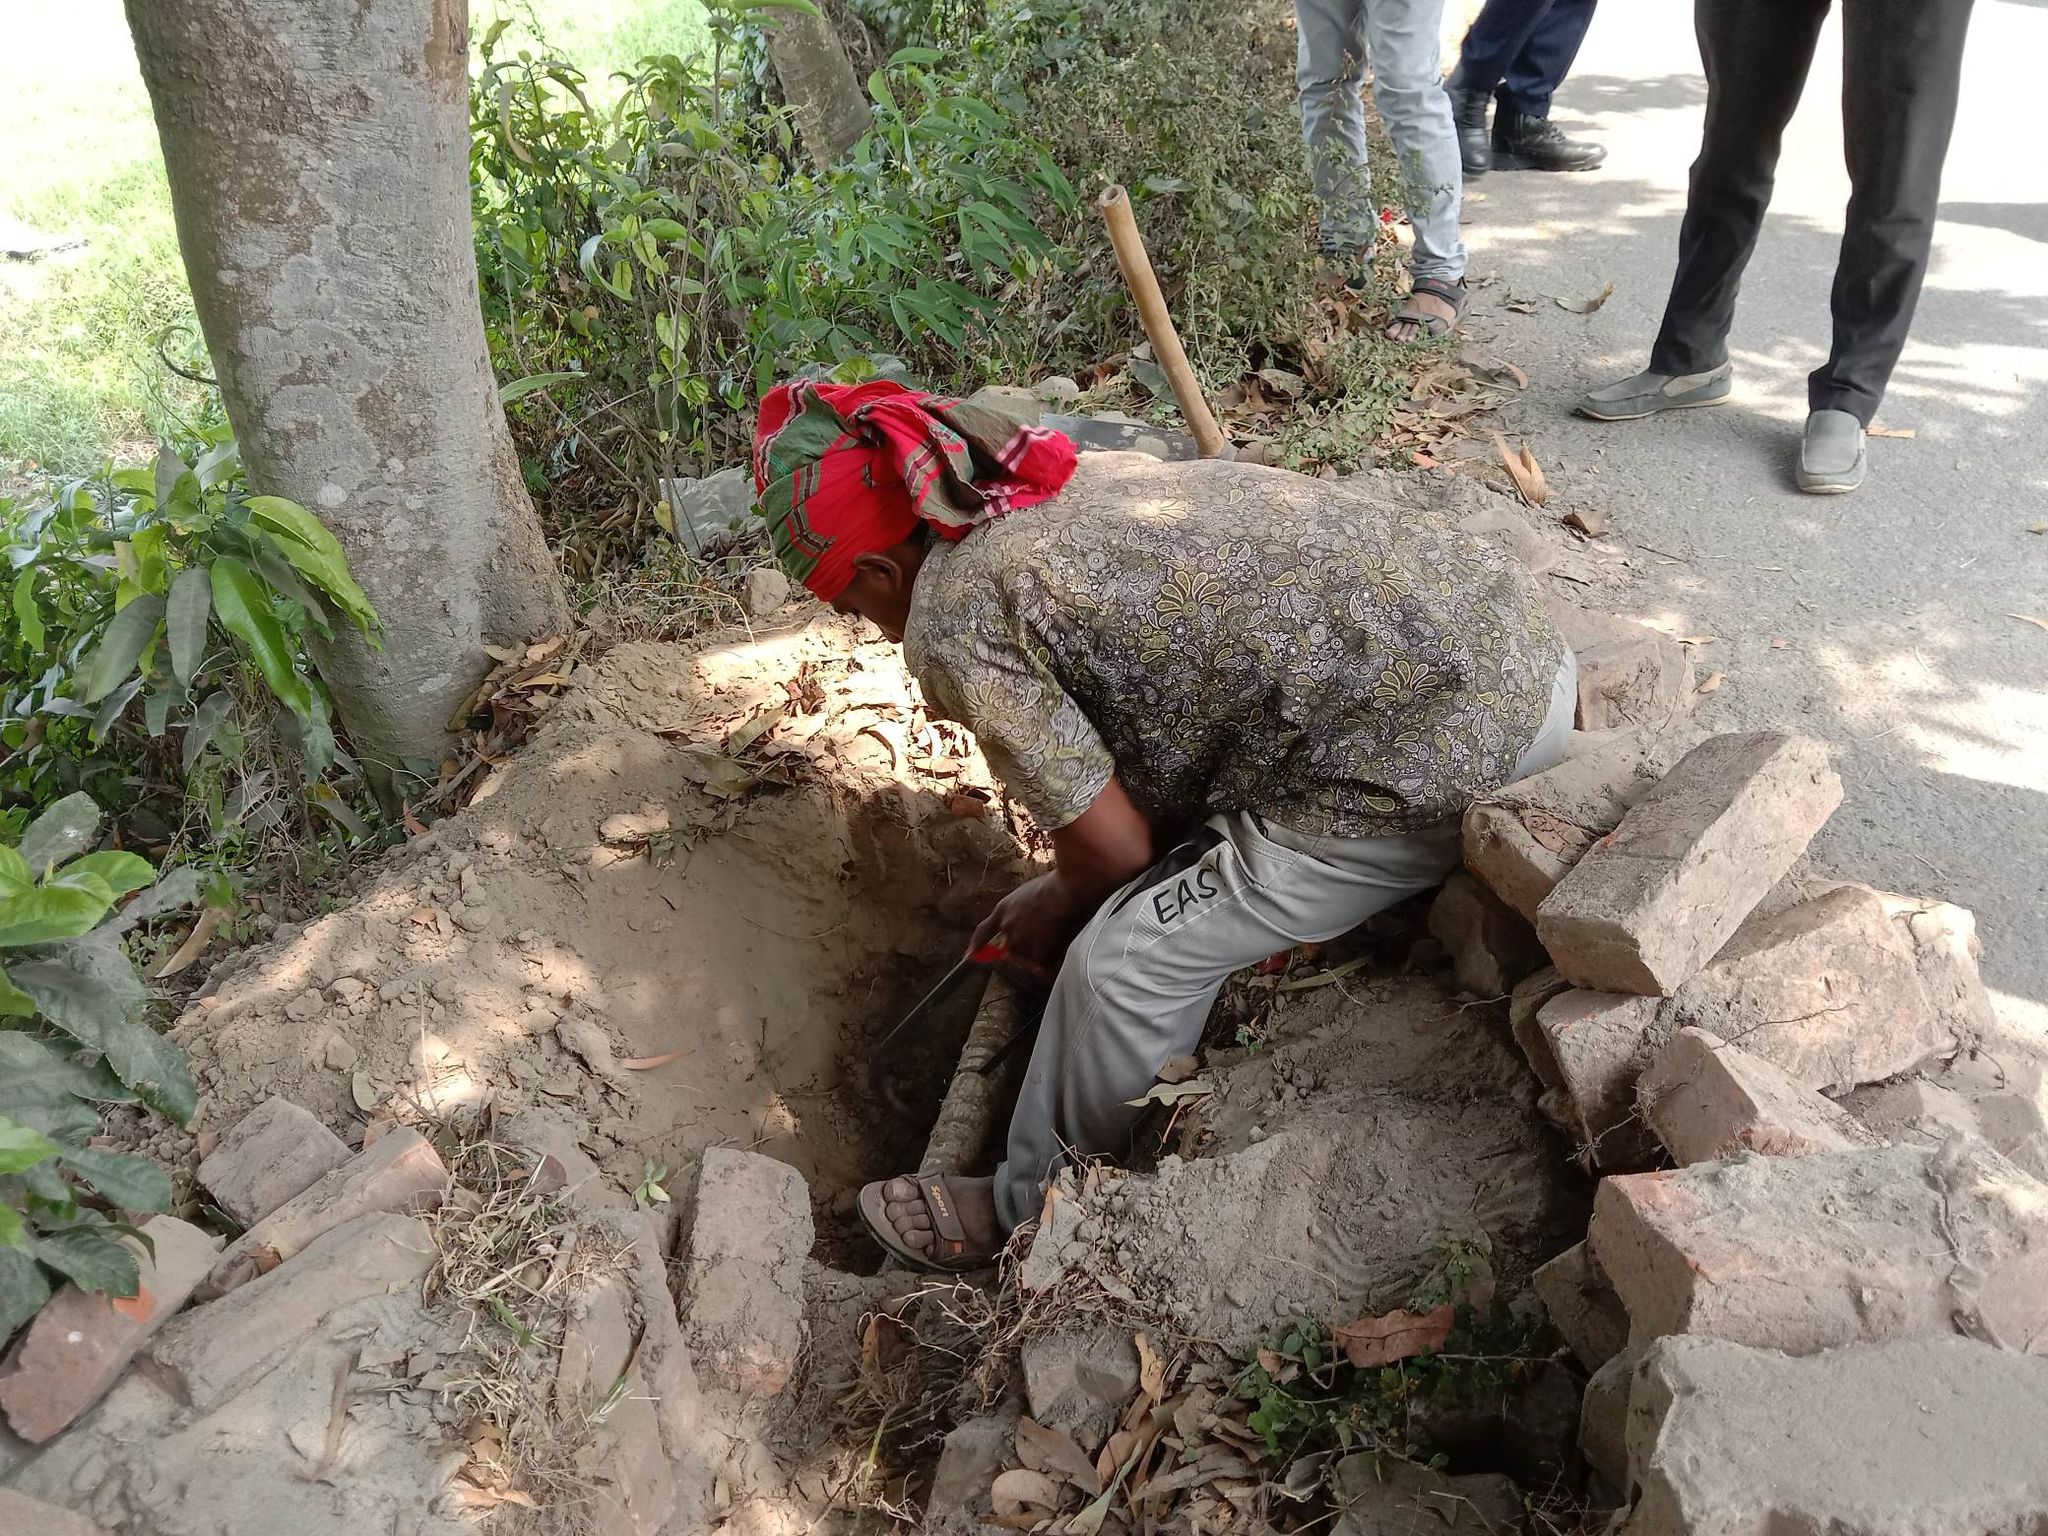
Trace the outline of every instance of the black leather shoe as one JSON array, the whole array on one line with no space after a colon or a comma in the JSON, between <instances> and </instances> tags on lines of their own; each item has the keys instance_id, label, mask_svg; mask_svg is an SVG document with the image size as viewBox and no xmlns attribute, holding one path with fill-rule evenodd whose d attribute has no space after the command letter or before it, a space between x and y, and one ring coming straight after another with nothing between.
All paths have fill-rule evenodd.
<instances>
[{"instance_id":1,"label":"black leather shoe","mask_svg":"<svg viewBox=\"0 0 2048 1536\"><path fill-rule=\"evenodd\" d=\"M1549 120L1512 113L1503 107L1496 111L1492 137L1492 163L1496 169L1522 169L1552 171L1580 171L1592 169L1604 161L1606 152L1603 146L1569 138ZM1461 149L1465 141L1461 126L1460 135Z\"/></svg>"},{"instance_id":2,"label":"black leather shoe","mask_svg":"<svg viewBox=\"0 0 2048 1536\"><path fill-rule=\"evenodd\" d=\"M1464 175L1469 178L1483 176L1493 163L1493 154L1488 135L1487 112L1492 98L1490 93L1467 90L1460 85L1458 74L1454 72L1444 86L1451 100Z\"/></svg>"}]
</instances>

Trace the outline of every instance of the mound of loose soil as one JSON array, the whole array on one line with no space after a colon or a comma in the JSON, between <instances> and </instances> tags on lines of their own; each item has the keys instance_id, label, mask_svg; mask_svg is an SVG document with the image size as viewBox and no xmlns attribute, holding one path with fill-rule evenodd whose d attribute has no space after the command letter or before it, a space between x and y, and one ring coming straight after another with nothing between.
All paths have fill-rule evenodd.
<instances>
[{"instance_id":1,"label":"mound of loose soil","mask_svg":"<svg viewBox=\"0 0 2048 1536\"><path fill-rule=\"evenodd\" d=\"M851 623L829 618L716 638L699 650L631 643L580 669L527 748L497 770L470 809L403 848L347 906L236 960L176 1026L205 1091L201 1125L222 1129L267 1095L290 1097L358 1141L367 1120L425 1120L488 1099L501 1111L551 1107L579 1125L582 1147L626 1189L661 1167L680 1185L706 1144L749 1146L799 1167L825 1211L921 1145L926 1124L894 1125L867 1098L864 1048L955 958L974 917L1018 877L1022 858L984 764L964 732L926 720L895 647L859 641Z\"/></svg>"},{"instance_id":2,"label":"mound of loose soil","mask_svg":"<svg viewBox=\"0 0 2048 1536\"><path fill-rule=\"evenodd\" d=\"M1335 1323L1400 1305L1453 1238L1480 1242L1489 1250L1502 1295L1512 1295L1533 1266L1584 1232L1588 1193L1570 1173L1535 1109L1533 1087L1495 1008L1460 1006L1434 981L1418 977L1346 978L1324 987L1277 995L1260 1048L1218 1053L1202 1076L1215 1088L1190 1114L1181 1145L1198 1155L1165 1157L1154 1173L1103 1177L1090 1194L1074 1183L1054 1202L1055 1242L1034 1245L1026 1285L1084 1273L1112 1294L1242 1359L1287 1320L1304 1315Z\"/></svg>"}]
</instances>

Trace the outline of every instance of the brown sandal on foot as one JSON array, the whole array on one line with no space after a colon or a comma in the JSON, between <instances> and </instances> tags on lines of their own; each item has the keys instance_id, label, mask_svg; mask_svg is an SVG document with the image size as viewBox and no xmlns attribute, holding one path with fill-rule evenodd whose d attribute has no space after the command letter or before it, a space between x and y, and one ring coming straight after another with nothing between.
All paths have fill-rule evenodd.
<instances>
[{"instance_id":1,"label":"brown sandal on foot","mask_svg":"<svg viewBox=\"0 0 2048 1536\"><path fill-rule=\"evenodd\" d=\"M1404 321L1421 326L1421 334L1407 340L1407 344L1439 338L1454 330L1462 321L1470 303L1470 289L1463 278L1453 282L1431 277L1423 277L1412 280L1410 300L1391 316L1383 334L1385 338L1398 344L1405 344L1390 334L1393 326ZM1440 299L1452 307L1454 313L1450 318L1428 313L1415 305L1414 296L1424 294Z\"/></svg>"},{"instance_id":2,"label":"brown sandal on foot","mask_svg":"<svg viewBox=\"0 0 2048 1536\"><path fill-rule=\"evenodd\" d=\"M906 1267L923 1272L953 1274L969 1273L992 1266L1000 1247L995 1252L974 1250L968 1241L942 1174L923 1173L907 1176L907 1181L917 1186L932 1224L934 1242L930 1250L920 1250L903 1241L888 1217L884 1189L889 1180L870 1183L859 1191L858 1209L872 1236L890 1255Z\"/></svg>"}]
</instances>

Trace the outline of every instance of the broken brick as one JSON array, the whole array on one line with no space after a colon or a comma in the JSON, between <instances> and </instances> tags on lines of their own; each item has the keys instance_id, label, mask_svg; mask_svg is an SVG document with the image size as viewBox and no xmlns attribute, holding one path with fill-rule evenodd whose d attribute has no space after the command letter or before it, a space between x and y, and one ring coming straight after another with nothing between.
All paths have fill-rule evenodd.
<instances>
[{"instance_id":1,"label":"broken brick","mask_svg":"<svg viewBox=\"0 0 2048 1536\"><path fill-rule=\"evenodd\" d=\"M1538 909L1537 929L1558 970L1580 987L1618 993L1667 996L1704 966L1796 859L1838 804L1843 790L1822 743L1772 732L1715 736L1692 750L1625 815L1615 831L1596 845L1563 877Z\"/></svg>"},{"instance_id":2,"label":"broken brick","mask_svg":"<svg viewBox=\"0 0 2048 1536\"><path fill-rule=\"evenodd\" d=\"M182 1317L163 1333L148 1356L151 1374L184 1403L204 1411L228 1399L250 1381L277 1364L342 1306L421 1283L439 1255L427 1226L419 1218L374 1211L323 1233L291 1262Z\"/></svg>"},{"instance_id":3,"label":"broken brick","mask_svg":"<svg viewBox=\"0 0 2048 1536\"><path fill-rule=\"evenodd\" d=\"M1530 1282L1544 1306L1552 1325L1585 1369L1594 1372L1626 1347L1629 1327L1627 1314L1610 1283L1594 1261L1589 1243L1581 1241L1534 1270Z\"/></svg>"},{"instance_id":4,"label":"broken brick","mask_svg":"<svg viewBox=\"0 0 2048 1536\"><path fill-rule=\"evenodd\" d=\"M1671 1171L1610 1177L1598 1186L1591 1229L1592 1251L1628 1310L1634 1345L1671 1333L1696 1333L1801 1355L1842 1345L1962 1329L2018 1352L2048 1352L2048 1188L1981 1142L1959 1139L1934 1150L1898 1146L1818 1153L1790 1159L1748 1156Z\"/></svg>"},{"instance_id":5,"label":"broken brick","mask_svg":"<svg viewBox=\"0 0 2048 1536\"><path fill-rule=\"evenodd\" d=\"M1452 961L1454 982L1458 988L1482 998L1502 998L1529 973L1545 967L1548 960L1529 922L1468 873L1453 871L1431 907L1428 930L1444 945Z\"/></svg>"},{"instance_id":6,"label":"broken brick","mask_svg":"<svg viewBox=\"0 0 2048 1536\"><path fill-rule=\"evenodd\" d=\"M1614 830L1624 815L1701 736L1688 722L1683 725L1575 736L1564 761L1546 771L1501 787L1469 807L1462 822L1461 845L1464 865L1508 905L1533 924L1543 898L1594 843Z\"/></svg>"},{"instance_id":7,"label":"broken brick","mask_svg":"<svg viewBox=\"0 0 2048 1536\"><path fill-rule=\"evenodd\" d=\"M1113 1329L1068 1330L1036 1334L1023 1343L1021 1361L1027 1402L1032 1417L1042 1424L1067 1431L1092 1456L1140 1386L1140 1364L1130 1333Z\"/></svg>"},{"instance_id":8,"label":"broken brick","mask_svg":"<svg viewBox=\"0 0 2048 1536\"><path fill-rule=\"evenodd\" d=\"M1543 1036L1538 1021L1540 1009L1554 998L1574 988L1552 967L1547 967L1526 978L1512 990L1509 1007L1509 1020L1512 1036L1523 1051L1534 1073L1546 1089L1560 1089L1563 1085L1562 1076Z\"/></svg>"},{"instance_id":9,"label":"broken brick","mask_svg":"<svg viewBox=\"0 0 2048 1536\"><path fill-rule=\"evenodd\" d=\"M1785 1158L1879 1144L1881 1139L1843 1109L1762 1058L1731 1045L1709 1032L1691 1027L1680 1029L1638 1082L1638 1096L1644 1118L1679 1165L1731 1157L1746 1151Z\"/></svg>"},{"instance_id":10,"label":"broken brick","mask_svg":"<svg viewBox=\"0 0 2048 1536\"><path fill-rule=\"evenodd\" d=\"M186 1301L213 1261L219 1240L198 1227L161 1214L143 1226L155 1253L135 1244L141 1286L133 1300L120 1301L66 1284L37 1313L0 1368L0 1407L16 1435L32 1444L42 1444L70 1424L107 1393L132 1357Z\"/></svg>"},{"instance_id":11,"label":"broken brick","mask_svg":"<svg viewBox=\"0 0 2048 1536\"><path fill-rule=\"evenodd\" d=\"M699 1364L729 1389L752 1398L780 1393L791 1381L808 1340L804 1268L814 1237L806 1182L794 1168L765 1156L715 1146L704 1151L680 1297L683 1333Z\"/></svg>"},{"instance_id":12,"label":"broken brick","mask_svg":"<svg viewBox=\"0 0 2048 1536\"><path fill-rule=\"evenodd\" d=\"M199 1182L213 1197L217 1205L246 1229L349 1159L350 1148L307 1110L280 1097L266 1100L236 1123L198 1166Z\"/></svg>"},{"instance_id":13,"label":"broken brick","mask_svg":"<svg viewBox=\"0 0 2048 1536\"><path fill-rule=\"evenodd\" d=\"M1590 1167L1615 1170L1642 1168L1657 1159L1657 1142L1636 1109L1636 1081L1670 1034L1658 999L1572 988L1557 995L1537 1010L1536 1025L1558 1084L1567 1130L1579 1140L1579 1159Z\"/></svg>"},{"instance_id":14,"label":"broken brick","mask_svg":"<svg viewBox=\"0 0 2048 1536\"><path fill-rule=\"evenodd\" d=\"M1883 894L1858 886L1840 886L1744 924L1706 968L1679 989L1665 1015L1672 1026L1704 1028L1771 1062L1808 1087L1837 1093L1911 1070L1932 1057L1954 1054L1961 1043L1955 1011L1935 1004L1931 987L1950 985L1951 960L1941 956L1939 974L1927 976L1907 918L1896 914Z\"/></svg>"},{"instance_id":15,"label":"broken brick","mask_svg":"<svg viewBox=\"0 0 2048 1536\"><path fill-rule=\"evenodd\" d=\"M1588 1377L1582 1399L1578 1442L1586 1464L1616 1490L1626 1489L1628 1469L1628 1411L1632 1380L1638 1360L1637 1352L1624 1349L1606 1361Z\"/></svg>"},{"instance_id":16,"label":"broken brick","mask_svg":"<svg viewBox=\"0 0 2048 1536\"><path fill-rule=\"evenodd\" d=\"M1535 977L1510 1011L1511 1024L1537 1075L1570 1106L1566 1124L1609 1172L1647 1166L1656 1146L1638 1124L1635 1081L1681 1027L1701 1028L1731 1041L1813 1091L1837 1092L1912 1070L1930 1057L1956 1052L1973 1013L1952 1003L1970 989L1982 993L1969 955L1919 945L1908 925L1923 908L1851 885L1755 913L1712 962L1667 1000L1573 989L1544 999Z\"/></svg>"},{"instance_id":17,"label":"broken brick","mask_svg":"<svg viewBox=\"0 0 2048 1536\"><path fill-rule=\"evenodd\" d=\"M254 1279L313 1244L325 1234L370 1212L420 1213L437 1208L448 1184L447 1170L427 1139L409 1127L400 1127L383 1136L255 1224L223 1252L197 1294L202 1301L215 1299Z\"/></svg>"},{"instance_id":18,"label":"broken brick","mask_svg":"<svg viewBox=\"0 0 2048 1536\"><path fill-rule=\"evenodd\" d=\"M1660 725L1687 714L1696 702L1695 669L1690 649L1670 637L1633 621L1588 610L1573 609L1558 613L1559 625L1577 661L1578 689L1577 728L1589 732L1643 725Z\"/></svg>"},{"instance_id":19,"label":"broken brick","mask_svg":"<svg viewBox=\"0 0 2048 1536\"><path fill-rule=\"evenodd\" d=\"M0 1529L21 1536L106 1536L104 1527L84 1515L54 1506L11 1489L0 1487Z\"/></svg>"},{"instance_id":20,"label":"broken brick","mask_svg":"<svg viewBox=\"0 0 2048 1536\"><path fill-rule=\"evenodd\" d=\"M1669 1337L1648 1349L1632 1380L1628 1418L1630 1480L1640 1492L1626 1529L1643 1536L1760 1536L1783 1532L1827 1532L1831 1536L1939 1536L2048 1530L2048 1369L1968 1338L1935 1336L1843 1349L1801 1358L1709 1339Z\"/></svg>"}]
</instances>

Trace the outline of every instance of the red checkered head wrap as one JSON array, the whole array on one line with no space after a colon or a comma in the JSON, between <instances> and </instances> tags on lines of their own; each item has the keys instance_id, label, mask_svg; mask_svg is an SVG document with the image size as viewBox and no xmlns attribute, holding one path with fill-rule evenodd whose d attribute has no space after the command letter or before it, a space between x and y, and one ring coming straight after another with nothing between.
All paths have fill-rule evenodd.
<instances>
[{"instance_id":1,"label":"red checkered head wrap","mask_svg":"<svg viewBox=\"0 0 2048 1536\"><path fill-rule=\"evenodd\" d=\"M1076 464L1075 446L1063 434L1026 423L979 397L959 400L919 392L885 380L851 386L806 381L779 385L763 399L758 418L753 465L761 512L783 571L827 602L837 599L851 579L856 558L906 541L923 521L948 540L958 540L977 524L1050 499L1065 485Z\"/></svg>"}]
</instances>

